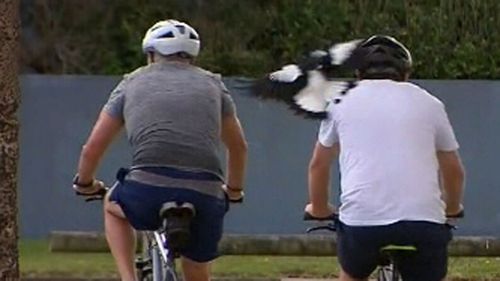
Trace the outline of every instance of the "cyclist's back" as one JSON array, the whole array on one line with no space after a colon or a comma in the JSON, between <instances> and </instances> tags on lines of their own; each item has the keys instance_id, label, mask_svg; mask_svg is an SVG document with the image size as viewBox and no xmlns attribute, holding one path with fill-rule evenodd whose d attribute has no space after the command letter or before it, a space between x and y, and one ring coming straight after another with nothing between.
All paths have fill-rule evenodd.
<instances>
[{"instance_id":1,"label":"cyclist's back","mask_svg":"<svg viewBox=\"0 0 500 281\"><path fill-rule=\"evenodd\" d=\"M234 113L234 105L219 77L209 72L189 64L174 62L157 62L141 68L130 74L116 89L105 108L110 114L123 117L129 141L133 150L132 166L158 166L173 167L183 169L206 171L223 178L221 163L219 158L221 122L222 116Z\"/></svg>"},{"instance_id":2,"label":"cyclist's back","mask_svg":"<svg viewBox=\"0 0 500 281\"><path fill-rule=\"evenodd\" d=\"M340 220L349 225L384 225L403 220L417 220L444 223L445 217L439 182L436 172L439 168L436 158L436 149L450 151L458 149L458 145L452 134L449 138L436 139L436 133L449 126L443 104L424 90L408 82L398 82L391 80L361 80L358 86L349 92L340 104L331 104L329 111L332 121L323 123L319 138L320 143L331 145L333 141L338 141L341 147L340 152L341 183L342 189L341 197ZM335 122L336 132L331 131L330 122Z\"/></svg>"}]
</instances>

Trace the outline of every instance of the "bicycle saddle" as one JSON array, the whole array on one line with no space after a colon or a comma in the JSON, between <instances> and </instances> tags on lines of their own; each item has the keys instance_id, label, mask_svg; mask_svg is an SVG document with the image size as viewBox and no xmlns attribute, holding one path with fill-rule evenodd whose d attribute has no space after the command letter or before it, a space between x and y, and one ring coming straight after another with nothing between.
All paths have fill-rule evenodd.
<instances>
[{"instance_id":1,"label":"bicycle saddle","mask_svg":"<svg viewBox=\"0 0 500 281\"><path fill-rule=\"evenodd\" d=\"M165 233L167 238L167 245L169 249L175 252L183 250L188 244L190 236L190 224L196 212L194 206L190 203L185 202L181 203L177 202L165 202L160 209L159 215L162 222L162 229Z\"/></svg>"},{"instance_id":2,"label":"bicycle saddle","mask_svg":"<svg viewBox=\"0 0 500 281\"><path fill-rule=\"evenodd\" d=\"M416 247L412 245L394 245L390 244L380 248L380 252L382 257L380 264L383 265L387 265L393 261L396 261L408 256L417 251Z\"/></svg>"}]
</instances>

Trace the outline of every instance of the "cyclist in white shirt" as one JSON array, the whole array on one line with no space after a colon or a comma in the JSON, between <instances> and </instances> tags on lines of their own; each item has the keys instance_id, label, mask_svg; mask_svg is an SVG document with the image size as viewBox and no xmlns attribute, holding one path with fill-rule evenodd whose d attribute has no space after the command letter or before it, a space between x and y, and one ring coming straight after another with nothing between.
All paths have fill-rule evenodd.
<instances>
[{"instance_id":1,"label":"cyclist in white shirt","mask_svg":"<svg viewBox=\"0 0 500 281\"><path fill-rule=\"evenodd\" d=\"M380 248L388 244L401 244L412 245L417 248L416 254L399 264L404 280L438 281L446 277L447 269L447 246L451 238L450 229L445 225L447 215L454 215L463 211L462 204L464 173L458 151L459 147L442 102L423 89L407 81L411 70L412 60L410 52L399 42L390 36L373 36L363 43L366 53L357 72L359 80L357 86L328 106L328 118L321 123L318 139L309 166L309 189L310 203L306 207L306 211L315 217L326 217L336 210L328 201L331 162L338 157L341 177L341 187L338 229L338 255L342 270L340 280L366 280L376 267Z\"/></svg>"}]
</instances>

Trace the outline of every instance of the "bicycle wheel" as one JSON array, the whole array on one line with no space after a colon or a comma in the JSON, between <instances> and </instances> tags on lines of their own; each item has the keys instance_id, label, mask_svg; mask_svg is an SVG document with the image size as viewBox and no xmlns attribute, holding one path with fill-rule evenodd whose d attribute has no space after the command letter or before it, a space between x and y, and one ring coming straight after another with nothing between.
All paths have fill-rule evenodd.
<instances>
[{"instance_id":1,"label":"bicycle wheel","mask_svg":"<svg viewBox=\"0 0 500 281\"><path fill-rule=\"evenodd\" d=\"M139 274L139 280L142 281L153 281L153 277L152 273L147 273L145 274Z\"/></svg>"},{"instance_id":2,"label":"bicycle wheel","mask_svg":"<svg viewBox=\"0 0 500 281\"><path fill-rule=\"evenodd\" d=\"M141 232L142 246L141 252L136 255L135 264L136 269L137 273L137 277L139 281L153 281L153 270L151 250L152 246L152 241L149 236L145 233Z\"/></svg>"},{"instance_id":3,"label":"bicycle wheel","mask_svg":"<svg viewBox=\"0 0 500 281\"><path fill-rule=\"evenodd\" d=\"M176 272L175 267L174 261L168 261L166 265L165 272L165 276L164 281L177 281L179 280Z\"/></svg>"},{"instance_id":4,"label":"bicycle wheel","mask_svg":"<svg viewBox=\"0 0 500 281\"><path fill-rule=\"evenodd\" d=\"M144 280L147 281L179 281L179 279L175 267L175 261L171 257L167 257L166 262L161 255L157 245L151 246L152 273L151 276L152 276L152 280Z\"/></svg>"},{"instance_id":5,"label":"bicycle wheel","mask_svg":"<svg viewBox=\"0 0 500 281\"><path fill-rule=\"evenodd\" d=\"M136 260L136 267L138 278L139 281L153 281L152 268L152 263L150 259L149 260L149 255L142 255L144 256L139 256Z\"/></svg>"}]
</instances>

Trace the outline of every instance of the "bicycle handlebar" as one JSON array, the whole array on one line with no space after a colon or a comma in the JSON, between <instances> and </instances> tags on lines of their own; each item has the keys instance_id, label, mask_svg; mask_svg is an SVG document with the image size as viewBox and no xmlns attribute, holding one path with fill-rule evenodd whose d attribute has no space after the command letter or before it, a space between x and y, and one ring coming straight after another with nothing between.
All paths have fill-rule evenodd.
<instances>
[{"instance_id":1,"label":"bicycle handlebar","mask_svg":"<svg viewBox=\"0 0 500 281\"><path fill-rule=\"evenodd\" d=\"M321 217L316 217L307 212L304 212L303 220L308 221L334 221L338 219L338 214L334 213L326 217L320 218Z\"/></svg>"},{"instance_id":2,"label":"bicycle handlebar","mask_svg":"<svg viewBox=\"0 0 500 281\"><path fill-rule=\"evenodd\" d=\"M229 198L229 202L232 203L243 203L244 201L244 196L241 197L241 198L234 200Z\"/></svg>"},{"instance_id":3,"label":"bicycle handlebar","mask_svg":"<svg viewBox=\"0 0 500 281\"><path fill-rule=\"evenodd\" d=\"M307 212L304 212L303 220L306 221L321 221L334 220L332 221L338 220L339 217L338 214L334 213L326 217L320 218L321 217L316 217ZM465 212L463 208L459 213L451 215L446 215L446 218L450 219L459 218L464 218L465 216Z\"/></svg>"},{"instance_id":4,"label":"bicycle handlebar","mask_svg":"<svg viewBox=\"0 0 500 281\"><path fill-rule=\"evenodd\" d=\"M315 217L309 213L304 211L304 215L303 220L308 221L329 221L327 220L333 221L333 222L323 225L312 227L306 229L306 233L308 233L320 230L326 230L334 232L336 231L336 224L335 224L338 220L338 214L334 213L327 217L321 218ZM451 215L447 215L446 218L449 219L457 219L464 218L465 216L465 212L463 208L459 213ZM451 222L449 221L444 224L453 229L454 229L458 228Z\"/></svg>"},{"instance_id":5,"label":"bicycle handlebar","mask_svg":"<svg viewBox=\"0 0 500 281\"><path fill-rule=\"evenodd\" d=\"M245 195L245 194L242 189L235 190L230 188L228 185L224 184L223 184L222 188L225 194L227 200L231 203L243 203ZM230 191L234 191L238 192L239 191L241 196L237 199L231 199L231 196L230 198L229 193Z\"/></svg>"},{"instance_id":6,"label":"bicycle handlebar","mask_svg":"<svg viewBox=\"0 0 500 281\"><path fill-rule=\"evenodd\" d=\"M333 232L337 231L336 230L336 228L334 224L330 223L326 225L317 226L315 227L311 227L306 229L306 233L309 233L320 230L325 230Z\"/></svg>"},{"instance_id":7,"label":"bicycle handlebar","mask_svg":"<svg viewBox=\"0 0 500 281\"><path fill-rule=\"evenodd\" d=\"M446 218L450 219L454 219L463 218L465 217L465 213L464 209L461 209L458 213L450 215L446 215Z\"/></svg>"},{"instance_id":8,"label":"bicycle handlebar","mask_svg":"<svg viewBox=\"0 0 500 281\"><path fill-rule=\"evenodd\" d=\"M77 196L82 196L86 197L85 200L87 202L103 200L109 189L108 187L103 187L105 188L100 189L93 193L87 194L89 193L84 193L77 191L75 191Z\"/></svg>"},{"instance_id":9,"label":"bicycle handlebar","mask_svg":"<svg viewBox=\"0 0 500 281\"><path fill-rule=\"evenodd\" d=\"M338 219L338 214L334 213L326 217L316 217L307 212L304 212L303 220L308 221L333 221L333 222L323 225L307 228L306 233L308 233L320 230L326 230L334 232L336 231L336 227L335 223Z\"/></svg>"},{"instance_id":10,"label":"bicycle handlebar","mask_svg":"<svg viewBox=\"0 0 500 281\"><path fill-rule=\"evenodd\" d=\"M231 199L226 191L224 191L225 193L226 200L231 204L242 204L244 201L244 194L242 194L242 195L240 198L236 199Z\"/></svg>"},{"instance_id":11,"label":"bicycle handlebar","mask_svg":"<svg viewBox=\"0 0 500 281\"><path fill-rule=\"evenodd\" d=\"M86 197L85 200L87 202L103 200L110 188L109 187L105 187L105 188L97 190L96 192L90 194L77 191L75 191L77 196L82 196ZM229 202L232 203L243 203L244 199L243 195L241 198L233 200L228 197Z\"/></svg>"}]
</instances>

